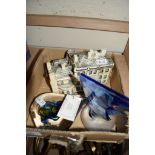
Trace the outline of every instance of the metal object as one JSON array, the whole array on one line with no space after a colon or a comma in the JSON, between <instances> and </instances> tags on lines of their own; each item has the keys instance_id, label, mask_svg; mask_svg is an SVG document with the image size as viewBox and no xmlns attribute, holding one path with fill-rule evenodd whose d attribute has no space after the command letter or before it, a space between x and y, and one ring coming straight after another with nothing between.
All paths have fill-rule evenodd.
<instances>
[{"instance_id":1,"label":"metal object","mask_svg":"<svg viewBox=\"0 0 155 155\"><path fill-rule=\"evenodd\" d=\"M103 143L83 141L80 145L81 146L77 148L75 142L73 142L73 146L71 141L70 145L67 141L67 139L60 139L59 137L55 138L53 137L52 139L34 138L27 138L27 152L26 150L27 155L33 154L36 155L49 155L53 154L62 155L101 155L128 155L129 153L129 142L127 141L123 141L123 142L119 144L109 143ZM68 144L64 146L63 143L63 142L65 142ZM78 141L79 137L75 140ZM57 140L63 140L61 141L57 142L59 141Z\"/></svg>"},{"instance_id":2,"label":"metal object","mask_svg":"<svg viewBox=\"0 0 155 155\"><path fill-rule=\"evenodd\" d=\"M49 76L50 82L50 84L54 93L75 94L82 92L82 88L79 81L79 77L81 73L83 73L102 83L106 84L111 74L112 69L114 65L113 61L110 57L106 56L106 51L104 50L92 50L80 52L76 52L75 50L71 49L69 49L66 53L66 57L63 59L55 60L47 62L46 64Z\"/></svg>"}]
</instances>

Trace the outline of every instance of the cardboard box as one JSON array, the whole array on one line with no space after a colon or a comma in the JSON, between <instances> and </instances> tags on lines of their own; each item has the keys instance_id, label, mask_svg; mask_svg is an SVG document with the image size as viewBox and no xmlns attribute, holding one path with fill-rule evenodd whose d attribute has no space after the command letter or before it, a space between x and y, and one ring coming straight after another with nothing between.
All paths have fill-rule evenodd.
<instances>
[{"instance_id":1,"label":"cardboard box","mask_svg":"<svg viewBox=\"0 0 155 155\"><path fill-rule=\"evenodd\" d=\"M128 139L128 132L127 132L123 123L124 122L124 118L119 118L117 123L119 124L119 128L118 126L117 131L117 132L94 131L87 131L84 127L81 121L80 117L80 113L79 113L74 122L70 128L69 131L51 130L47 129L41 129L35 128L35 127L30 114L30 107L35 97L43 93L51 92L48 76L46 76L44 66L45 68L45 63L50 60L55 59L63 58L67 49L53 48L49 48L51 49L43 49L35 63L32 70L32 73L27 85L27 121L26 119L27 125L27 135L32 136L45 137L58 136L69 137L67 136L74 137L79 137L83 136L84 137L86 141L108 142L120 142L124 140L124 139ZM111 55L115 63L115 68L114 66L113 72L109 85L115 90L121 93L123 93L127 96L129 95L128 90L129 79L128 78L128 66L124 55L116 54L112 52L108 52L109 55Z\"/></svg>"}]
</instances>

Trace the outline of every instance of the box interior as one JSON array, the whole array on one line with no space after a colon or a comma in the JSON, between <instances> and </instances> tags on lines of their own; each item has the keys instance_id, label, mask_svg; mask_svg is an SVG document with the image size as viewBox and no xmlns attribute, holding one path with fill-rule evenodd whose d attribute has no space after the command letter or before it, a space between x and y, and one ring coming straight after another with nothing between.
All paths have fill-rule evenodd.
<instances>
[{"instance_id":1,"label":"box interior","mask_svg":"<svg viewBox=\"0 0 155 155\"><path fill-rule=\"evenodd\" d=\"M27 84L27 95L26 93L27 101L27 116L27 120L26 120L28 129L29 128L33 128L35 127L32 120L30 113L30 107L35 97L43 93L51 92L48 76L45 70L45 63L50 60L59 59L64 57L66 49L53 48L51 49L43 49L40 53L32 69L31 75L29 80ZM126 123L127 118L122 117L118 117L117 122L117 132L107 132L101 131L103 132L91 131L87 131L83 125L80 118L80 112L79 112L74 122L68 131L62 131L61 134L63 134L67 132L67 134L72 134L70 133L74 132L74 134L85 133L83 134L87 135L87 140L97 140L112 141L120 139L123 137L129 137L125 126L124 125L125 121ZM123 55L119 55L111 52L108 52L109 55L111 55L115 63L115 67L113 68L113 72L110 80L108 84L109 86L115 90L128 96L128 68L125 59ZM55 131L49 130L46 132L58 132L57 130ZM103 136L98 136L101 134Z\"/></svg>"}]
</instances>

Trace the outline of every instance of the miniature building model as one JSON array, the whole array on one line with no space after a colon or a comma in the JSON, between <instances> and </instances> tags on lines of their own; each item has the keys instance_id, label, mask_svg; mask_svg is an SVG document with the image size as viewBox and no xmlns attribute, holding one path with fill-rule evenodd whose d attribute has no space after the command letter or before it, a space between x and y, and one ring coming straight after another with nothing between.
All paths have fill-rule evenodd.
<instances>
[{"instance_id":1,"label":"miniature building model","mask_svg":"<svg viewBox=\"0 0 155 155\"><path fill-rule=\"evenodd\" d=\"M72 75L71 68L72 70L72 66L69 66L67 60L65 59L61 59L59 60L55 60L51 62L47 62L47 68L49 75L50 80L50 84L52 88L53 92L57 93L72 94L75 92L76 92L76 88L72 81L73 81L70 75L71 73Z\"/></svg>"},{"instance_id":2,"label":"miniature building model","mask_svg":"<svg viewBox=\"0 0 155 155\"><path fill-rule=\"evenodd\" d=\"M106 84L110 76L114 64L112 59L106 56L106 51L104 50L98 50L100 51L92 50L80 52L77 52L71 49L67 51L67 53L66 58L58 60L54 60L50 62L47 62L47 69L49 74L50 82L53 92L57 93L74 94L78 93L78 92L82 91L79 80L80 73L83 73L104 84Z\"/></svg>"},{"instance_id":3,"label":"miniature building model","mask_svg":"<svg viewBox=\"0 0 155 155\"><path fill-rule=\"evenodd\" d=\"M76 52L69 50L71 51L68 51L69 58L71 59L71 63L74 67L74 75L78 80L79 78L80 73L83 73L87 75L104 84L108 81L110 73L111 73L112 68L114 65L114 64L111 58L109 58L105 57L106 53L106 51L104 50L97 51L93 50L90 50L85 52L79 53L81 52L76 53Z\"/></svg>"}]
</instances>

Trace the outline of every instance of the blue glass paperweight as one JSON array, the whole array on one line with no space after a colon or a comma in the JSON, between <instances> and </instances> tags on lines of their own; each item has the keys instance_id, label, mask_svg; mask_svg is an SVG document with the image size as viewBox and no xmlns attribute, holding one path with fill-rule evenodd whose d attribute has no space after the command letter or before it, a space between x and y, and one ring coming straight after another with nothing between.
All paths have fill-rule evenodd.
<instances>
[{"instance_id":1,"label":"blue glass paperweight","mask_svg":"<svg viewBox=\"0 0 155 155\"><path fill-rule=\"evenodd\" d=\"M38 113L41 117L41 122L45 124L49 123L48 122L48 119L52 119L52 120L56 121L60 118L57 116L57 114L61 106L62 102L63 101L46 101L46 104L42 107L39 108Z\"/></svg>"}]
</instances>

